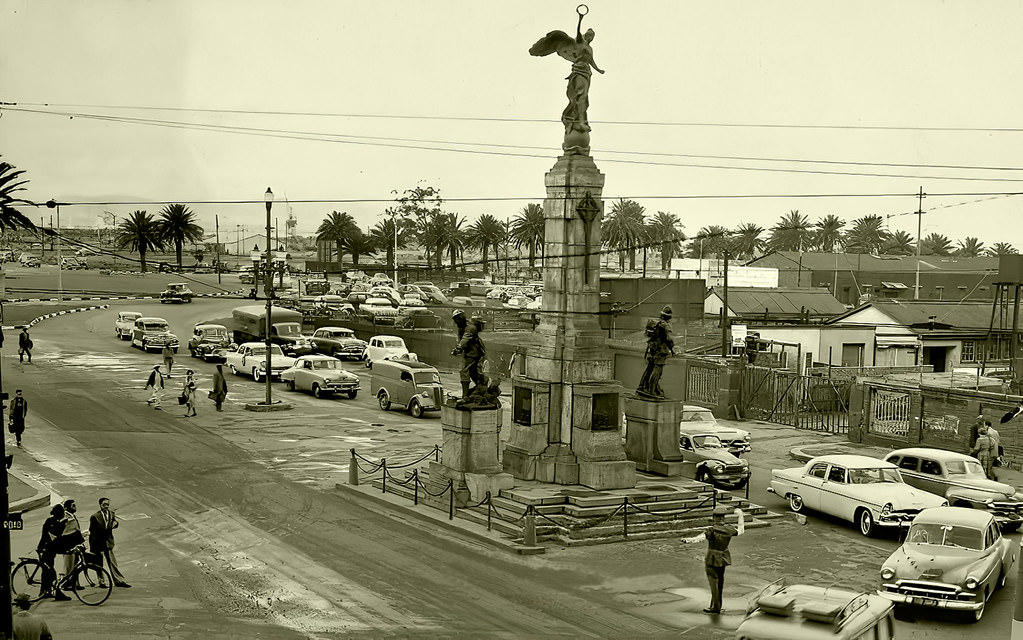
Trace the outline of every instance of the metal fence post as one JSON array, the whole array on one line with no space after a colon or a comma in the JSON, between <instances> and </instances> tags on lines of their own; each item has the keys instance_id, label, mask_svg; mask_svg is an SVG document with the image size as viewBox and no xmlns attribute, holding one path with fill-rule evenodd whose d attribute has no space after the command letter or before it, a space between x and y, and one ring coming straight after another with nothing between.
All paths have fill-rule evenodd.
<instances>
[{"instance_id":1,"label":"metal fence post","mask_svg":"<svg viewBox=\"0 0 1023 640\"><path fill-rule=\"evenodd\" d=\"M349 484L353 486L359 486L359 481L358 464L354 447L350 449L351 457L349 469Z\"/></svg>"},{"instance_id":2,"label":"metal fence post","mask_svg":"<svg viewBox=\"0 0 1023 640\"><path fill-rule=\"evenodd\" d=\"M536 533L535 524L534 505L528 505L524 517L523 544L526 546L536 546Z\"/></svg>"},{"instance_id":3,"label":"metal fence post","mask_svg":"<svg viewBox=\"0 0 1023 640\"><path fill-rule=\"evenodd\" d=\"M449 492L449 520L453 520L454 514L454 494L453 481L449 479L449 483L448 488Z\"/></svg>"},{"instance_id":4,"label":"metal fence post","mask_svg":"<svg viewBox=\"0 0 1023 640\"><path fill-rule=\"evenodd\" d=\"M752 471L750 468L750 474L747 480L745 487L745 498L748 502L749 498L750 486L752 479Z\"/></svg>"},{"instance_id":5,"label":"metal fence post","mask_svg":"<svg viewBox=\"0 0 1023 640\"><path fill-rule=\"evenodd\" d=\"M492 525L492 511L491 492L487 490L486 494L487 514L487 528L490 532Z\"/></svg>"},{"instance_id":6,"label":"metal fence post","mask_svg":"<svg viewBox=\"0 0 1023 640\"><path fill-rule=\"evenodd\" d=\"M439 462L440 460L440 448L439 446L435 444L434 447L434 452L435 462Z\"/></svg>"},{"instance_id":7,"label":"metal fence post","mask_svg":"<svg viewBox=\"0 0 1023 640\"><path fill-rule=\"evenodd\" d=\"M414 469L413 474L414 496L414 505L418 505L418 492L419 482L418 473L418 469Z\"/></svg>"},{"instance_id":8,"label":"metal fence post","mask_svg":"<svg viewBox=\"0 0 1023 640\"><path fill-rule=\"evenodd\" d=\"M382 493L386 493L386 482L388 473L386 466L386 459L382 457L381 462L381 467L383 471L382 476Z\"/></svg>"},{"instance_id":9,"label":"metal fence post","mask_svg":"<svg viewBox=\"0 0 1023 640\"><path fill-rule=\"evenodd\" d=\"M628 496L625 495L623 505L623 533L624 537L628 538L628 509L629 501Z\"/></svg>"}]
</instances>

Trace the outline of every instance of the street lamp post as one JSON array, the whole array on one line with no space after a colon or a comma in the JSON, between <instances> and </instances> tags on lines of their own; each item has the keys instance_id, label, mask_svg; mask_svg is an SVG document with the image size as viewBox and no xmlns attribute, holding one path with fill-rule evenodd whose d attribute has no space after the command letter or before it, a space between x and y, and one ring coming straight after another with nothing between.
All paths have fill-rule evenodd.
<instances>
[{"instance_id":1,"label":"street lamp post","mask_svg":"<svg viewBox=\"0 0 1023 640\"><path fill-rule=\"evenodd\" d=\"M265 403L268 407L272 404L272 373L271 360L272 356L271 349L271 330L272 293L273 273L269 266L272 262L271 231L271 212L274 196L269 186L264 195L266 214L266 267L264 271L265 282L264 293L266 297L266 324L265 335L266 357L265 384L266 382Z\"/></svg>"},{"instance_id":2,"label":"street lamp post","mask_svg":"<svg viewBox=\"0 0 1023 640\"><path fill-rule=\"evenodd\" d=\"M393 276L395 289L398 285L397 264L398 236L398 231L396 217L397 213L396 211L392 213L393 241Z\"/></svg>"},{"instance_id":3,"label":"street lamp post","mask_svg":"<svg viewBox=\"0 0 1023 640\"><path fill-rule=\"evenodd\" d=\"M62 272L61 255L60 218L59 220L59 207L60 203L52 199L45 204L49 208L56 209L57 226L56 255L58 270L58 300L63 302Z\"/></svg>"}]
</instances>

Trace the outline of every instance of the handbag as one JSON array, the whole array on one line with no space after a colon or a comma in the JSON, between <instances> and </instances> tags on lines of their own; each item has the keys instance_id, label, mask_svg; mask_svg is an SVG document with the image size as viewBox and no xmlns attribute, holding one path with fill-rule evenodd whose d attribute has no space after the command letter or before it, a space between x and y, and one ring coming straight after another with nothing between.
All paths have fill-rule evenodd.
<instances>
[{"instance_id":1,"label":"handbag","mask_svg":"<svg viewBox=\"0 0 1023 640\"><path fill-rule=\"evenodd\" d=\"M180 394L177 399L179 405L183 405L187 402L187 398L185 394Z\"/></svg>"}]
</instances>

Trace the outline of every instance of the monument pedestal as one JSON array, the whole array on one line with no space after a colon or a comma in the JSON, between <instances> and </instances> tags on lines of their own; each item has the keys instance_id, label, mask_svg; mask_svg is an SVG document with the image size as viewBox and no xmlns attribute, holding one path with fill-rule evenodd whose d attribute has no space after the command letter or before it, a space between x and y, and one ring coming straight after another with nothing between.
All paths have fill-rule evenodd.
<instances>
[{"instance_id":1,"label":"monument pedestal","mask_svg":"<svg viewBox=\"0 0 1023 640\"><path fill-rule=\"evenodd\" d=\"M499 409L473 410L461 410L445 404L442 408L442 425L443 433L441 462L430 462L427 488L432 493L440 493L451 480L455 493L455 505L459 507L481 501L488 490L495 497L501 489L511 488L514 483L512 476L503 472L499 457ZM430 498L436 501L442 498Z\"/></svg>"},{"instance_id":2,"label":"monument pedestal","mask_svg":"<svg viewBox=\"0 0 1023 640\"><path fill-rule=\"evenodd\" d=\"M625 398L625 413L627 426L625 452L629 460L634 461L637 468L654 474L666 476L682 476L683 458L680 450L679 441L683 401L652 399L631 395Z\"/></svg>"}]
</instances>

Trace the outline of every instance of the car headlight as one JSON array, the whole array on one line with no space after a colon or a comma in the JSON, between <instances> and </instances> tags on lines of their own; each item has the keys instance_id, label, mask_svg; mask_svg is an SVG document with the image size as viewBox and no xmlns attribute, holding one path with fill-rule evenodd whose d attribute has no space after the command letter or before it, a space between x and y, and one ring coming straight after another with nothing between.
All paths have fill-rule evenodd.
<instances>
[{"instance_id":1,"label":"car headlight","mask_svg":"<svg viewBox=\"0 0 1023 640\"><path fill-rule=\"evenodd\" d=\"M747 433L748 434L745 434L743 438L746 442L750 442L751 440L751 434Z\"/></svg>"},{"instance_id":2,"label":"car headlight","mask_svg":"<svg viewBox=\"0 0 1023 640\"><path fill-rule=\"evenodd\" d=\"M967 589L971 590L976 589L979 584L979 580L971 576L966 579L964 584Z\"/></svg>"},{"instance_id":3,"label":"car headlight","mask_svg":"<svg viewBox=\"0 0 1023 640\"><path fill-rule=\"evenodd\" d=\"M740 458L739 461L740 461L740 465L744 468L748 468L749 464L747 460Z\"/></svg>"},{"instance_id":4,"label":"car headlight","mask_svg":"<svg viewBox=\"0 0 1023 640\"><path fill-rule=\"evenodd\" d=\"M882 516L886 516L890 514L894 506L890 503L886 503L882 508L881 513Z\"/></svg>"},{"instance_id":5,"label":"car headlight","mask_svg":"<svg viewBox=\"0 0 1023 640\"><path fill-rule=\"evenodd\" d=\"M259 368L261 369L265 369L266 367L266 361L261 361L259 364Z\"/></svg>"},{"instance_id":6,"label":"car headlight","mask_svg":"<svg viewBox=\"0 0 1023 640\"><path fill-rule=\"evenodd\" d=\"M889 580L895 576L895 570L888 566L882 568L880 573L883 580Z\"/></svg>"}]
</instances>

